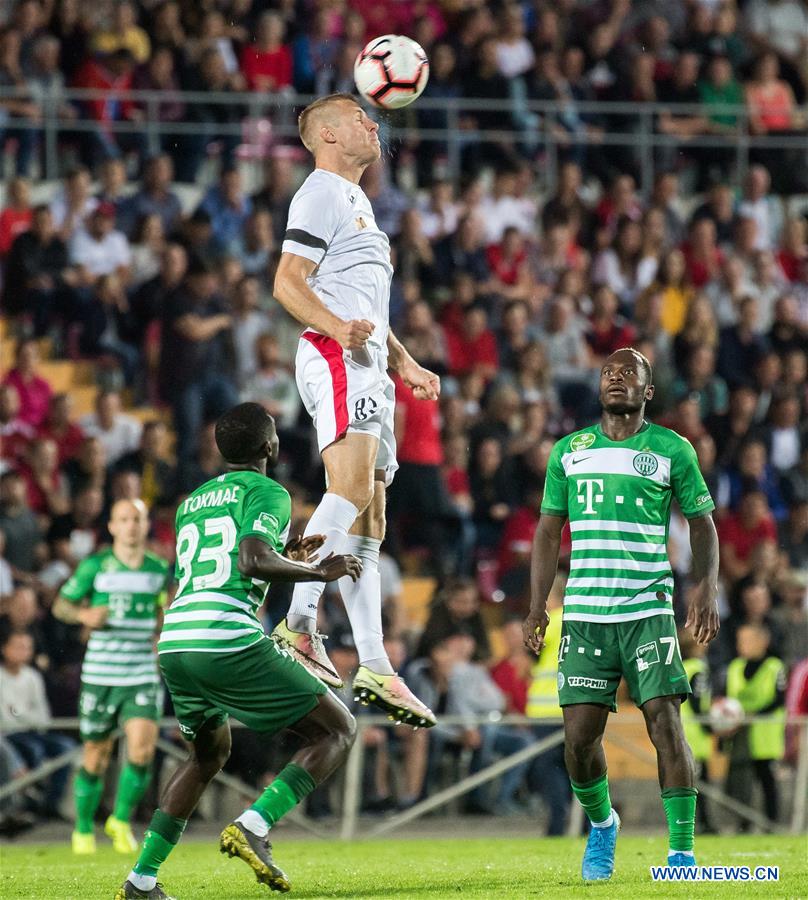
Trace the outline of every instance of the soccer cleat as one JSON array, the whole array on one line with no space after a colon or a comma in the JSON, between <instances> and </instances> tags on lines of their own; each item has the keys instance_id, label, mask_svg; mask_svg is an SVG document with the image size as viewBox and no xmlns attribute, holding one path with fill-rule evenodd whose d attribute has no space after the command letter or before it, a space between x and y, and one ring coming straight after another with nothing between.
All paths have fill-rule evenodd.
<instances>
[{"instance_id":1,"label":"soccer cleat","mask_svg":"<svg viewBox=\"0 0 808 900\"><path fill-rule=\"evenodd\" d=\"M131 881L127 880L121 887L114 896L114 900L176 900L164 892L160 883L157 883L154 888L148 891L142 890L136 887Z\"/></svg>"},{"instance_id":2,"label":"soccer cleat","mask_svg":"<svg viewBox=\"0 0 808 900\"><path fill-rule=\"evenodd\" d=\"M268 885L271 890L285 892L291 891L291 885L285 873L273 863L271 845L266 837L260 837L236 823L231 823L222 832L220 838L220 852L232 857L238 857L248 864L255 874L259 883Z\"/></svg>"},{"instance_id":3,"label":"soccer cleat","mask_svg":"<svg viewBox=\"0 0 808 900\"><path fill-rule=\"evenodd\" d=\"M96 839L93 833L86 834L74 831L71 836L72 852L77 855L93 855L96 851Z\"/></svg>"},{"instance_id":4,"label":"soccer cleat","mask_svg":"<svg viewBox=\"0 0 808 900\"><path fill-rule=\"evenodd\" d=\"M398 674L382 675L373 672L365 666L360 666L353 681L353 690L354 700L365 705L372 703L387 713L392 720L399 724L405 724L417 727L433 727L436 723L436 718L432 711L413 694Z\"/></svg>"},{"instance_id":5,"label":"soccer cleat","mask_svg":"<svg viewBox=\"0 0 808 900\"><path fill-rule=\"evenodd\" d=\"M138 851L139 845L132 831L130 823L118 819L113 816L109 816L106 821L104 827L105 834L112 840L114 850L119 853L128 854Z\"/></svg>"},{"instance_id":6,"label":"soccer cleat","mask_svg":"<svg viewBox=\"0 0 808 900\"><path fill-rule=\"evenodd\" d=\"M324 636L316 632L311 634L291 630L283 619L273 630L272 636L278 646L291 652L295 659L299 662L309 671L331 688L340 689L345 685L327 655L323 644Z\"/></svg>"},{"instance_id":7,"label":"soccer cleat","mask_svg":"<svg viewBox=\"0 0 808 900\"><path fill-rule=\"evenodd\" d=\"M667 863L668 867L696 867L696 863L694 855L691 853L679 852L674 852L668 854Z\"/></svg>"},{"instance_id":8,"label":"soccer cleat","mask_svg":"<svg viewBox=\"0 0 808 900\"><path fill-rule=\"evenodd\" d=\"M613 875L617 834L620 828L620 819L616 811L612 808L613 822L611 826L603 828L591 827L582 863L582 876L585 881L607 880Z\"/></svg>"}]
</instances>

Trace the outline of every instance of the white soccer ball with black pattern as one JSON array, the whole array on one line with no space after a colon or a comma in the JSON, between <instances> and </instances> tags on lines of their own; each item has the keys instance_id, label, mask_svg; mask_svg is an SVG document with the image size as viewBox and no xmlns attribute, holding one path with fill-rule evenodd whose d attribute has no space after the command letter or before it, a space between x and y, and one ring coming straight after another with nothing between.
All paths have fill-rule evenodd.
<instances>
[{"instance_id":1,"label":"white soccer ball with black pattern","mask_svg":"<svg viewBox=\"0 0 808 900\"><path fill-rule=\"evenodd\" d=\"M710 725L714 733L722 737L730 736L738 730L744 718L744 711L742 705L737 699L728 697L720 697L713 701L709 713Z\"/></svg>"},{"instance_id":2,"label":"white soccer ball with black pattern","mask_svg":"<svg viewBox=\"0 0 808 900\"><path fill-rule=\"evenodd\" d=\"M407 106L420 96L426 86L429 75L429 63L425 52L419 44L411 39L400 35L389 34L372 39L358 55L354 67L354 76L357 89L373 105L387 109L397 109Z\"/></svg>"}]
</instances>

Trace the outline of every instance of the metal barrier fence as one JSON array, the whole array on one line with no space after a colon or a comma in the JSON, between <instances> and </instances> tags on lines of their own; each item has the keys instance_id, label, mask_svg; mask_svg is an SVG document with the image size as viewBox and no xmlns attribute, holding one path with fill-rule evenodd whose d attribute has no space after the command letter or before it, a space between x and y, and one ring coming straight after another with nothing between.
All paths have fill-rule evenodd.
<instances>
[{"instance_id":1,"label":"metal barrier fence","mask_svg":"<svg viewBox=\"0 0 808 900\"><path fill-rule=\"evenodd\" d=\"M339 833L342 840L376 837L389 833L497 778L513 768L538 757L561 744L564 738L560 718L536 719L513 715L503 716L494 722L486 716L471 722L467 717L441 716L441 724L448 726L492 725L549 726L556 730L515 753L496 760L477 772L462 777L457 782L430 795L406 810L386 817L364 831L360 828L363 774L366 752L364 733L368 728L391 728L397 725L384 716L359 716L357 735L345 768ZM752 806L741 803L713 784L698 780L696 786L702 794L731 813L769 833L804 833L808 825L808 716L790 717L786 725L799 728L799 750L794 779L793 803L789 825L773 822ZM78 745L21 777L0 786L0 802L43 780L65 765L78 763L83 749ZM654 754L622 736L616 728L607 726L606 739L639 761L655 763ZM257 789L227 772L221 772L213 779L226 790L233 792L244 802L252 802ZM326 830L310 819L299 808L290 813L289 820L314 836L333 839L334 829ZM158 749L173 759L181 761L187 757L185 751L161 735L158 741ZM577 804L572 804L567 834L580 834L584 810ZM53 719L47 730L78 730L79 720L73 718ZM621 724L636 724L645 722L641 715L623 714L617 722ZM772 716L746 716L742 723L781 721ZM175 720L168 718L161 721L161 728L176 728ZM708 724L710 718L703 716L695 719ZM243 728L239 722L231 722L234 728Z\"/></svg>"},{"instance_id":2,"label":"metal barrier fence","mask_svg":"<svg viewBox=\"0 0 808 900\"><path fill-rule=\"evenodd\" d=\"M437 145L445 154L447 179L458 180L464 148L489 143L523 147L530 156L540 149L546 153L542 173L547 191L555 188L562 145L554 130L559 122L572 118L581 124L595 117L603 123L603 133L591 134L582 127L562 143L594 150L617 148L634 154L643 191L649 191L662 156L668 158L680 150L718 151L732 156L735 179L742 178L749 164L750 152L764 150L808 152L808 134L755 135L751 132L749 111L745 105L702 105L585 101L576 102L536 101L515 94L504 101L463 98L421 97L414 106L394 112L374 111L387 142L428 143L432 153ZM284 91L275 94L172 91L111 91L75 88L67 90L57 98L45 97L39 122L14 117L0 123L0 130L35 130L41 134L44 145L44 174L47 179L60 176L59 141L68 136L103 132L115 135L144 135L148 153L160 151L163 138L209 134L214 123L216 135L241 138L250 124L264 126L268 147L277 141L297 141L296 113L314 98ZM680 116L723 117L736 120L732 133L696 135L683 144L675 136L658 132L656 119L664 113ZM113 121L101 123L87 118L72 119L62 116L57 103L67 102L80 110L85 103L100 100L110 103L132 103L142 110L144 121ZM203 105L211 109L236 107L240 113L233 121L218 123L194 120L193 110ZM479 128L468 125L467 116L495 113L509 120L502 128ZM167 102L184 104L187 116L181 121L160 121L160 107ZM0 102L27 97L25 89L0 87ZM808 121L808 105L798 111ZM431 119L432 127L423 125Z\"/></svg>"}]
</instances>

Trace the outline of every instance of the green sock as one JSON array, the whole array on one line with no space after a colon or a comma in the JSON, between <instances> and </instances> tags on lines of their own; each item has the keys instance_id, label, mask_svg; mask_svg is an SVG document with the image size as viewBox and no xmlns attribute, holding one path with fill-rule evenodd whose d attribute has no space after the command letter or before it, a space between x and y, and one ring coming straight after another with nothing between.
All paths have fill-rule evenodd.
<instances>
[{"instance_id":1,"label":"green sock","mask_svg":"<svg viewBox=\"0 0 808 900\"><path fill-rule=\"evenodd\" d=\"M694 846L695 815L697 794L696 788L683 788L670 788L662 790L661 795L669 830L669 848L674 851L692 851Z\"/></svg>"},{"instance_id":2,"label":"green sock","mask_svg":"<svg viewBox=\"0 0 808 900\"><path fill-rule=\"evenodd\" d=\"M187 824L187 820L171 817L158 808L155 812L144 835L143 843L139 857L133 868L134 872L139 875L156 876L158 870L180 839Z\"/></svg>"},{"instance_id":3,"label":"green sock","mask_svg":"<svg viewBox=\"0 0 808 900\"><path fill-rule=\"evenodd\" d=\"M122 769L119 777L113 815L117 819L127 822L130 820L133 811L137 806L142 798L151 780L152 774L152 765L137 765L127 761Z\"/></svg>"},{"instance_id":4,"label":"green sock","mask_svg":"<svg viewBox=\"0 0 808 900\"><path fill-rule=\"evenodd\" d=\"M104 787L104 780L101 776L90 773L85 768L81 767L76 774L74 782L74 796L76 812L75 830L79 833L86 834L92 834L94 830L94 817L102 796Z\"/></svg>"},{"instance_id":5,"label":"green sock","mask_svg":"<svg viewBox=\"0 0 808 900\"><path fill-rule=\"evenodd\" d=\"M271 827L314 789L316 785L309 772L290 762L278 775L274 781L269 785L250 808L258 813Z\"/></svg>"},{"instance_id":6,"label":"green sock","mask_svg":"<svg viewBox=\"0 0 808 900\"><path fill-rule=\"evenodd\" d=\"M603 775L589 782L580 784L571 780L571 786L573 791L593 824L600 824L608 819L612 809L607 776L605 772Z\"/></svg>"}]
</instances>

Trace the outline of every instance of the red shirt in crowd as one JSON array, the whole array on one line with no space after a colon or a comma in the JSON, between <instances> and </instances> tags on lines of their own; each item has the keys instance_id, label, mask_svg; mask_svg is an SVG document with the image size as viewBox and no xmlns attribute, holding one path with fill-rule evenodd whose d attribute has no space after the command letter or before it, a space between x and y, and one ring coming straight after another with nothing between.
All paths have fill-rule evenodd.
<instances>
[{"instance_id":1,"label":"red shirt in crowd","mask_svg":"<svg viewBox=\"0 0 808 900\"><path fill-rule=\"evenodd\" d=\"M527 250L524 246L513 259L507 260L503 254L502 244L495 244L488 247L487 252L488 263L492 273L505 285L516 285L519 281L521 273L527 261Z\"/></svg>"},{"instance_id":2,"label":"red shirt in crowd","mask_svg":"<svg viewBox=\"0 0 808 900\"><path fill-rule=\"evenodd\" d=\"M605 329L598 323L592 322L586 336L587 341L594 354L599 357L607 357L619 349L632 345L636 337L636 329L626 320L618 315Z\"/></svg>"},{"instance_id":3,"label":"red shirt in crowd","mask_svg":"<svg viewBox=\"0 0 808 900\"><path fill-rule=\"evenodd\" d=\"M800 278L800 270L803 258L786 250L779 250L776 255L779 265L785 277L789 282L796 283Z\"/></svg>"},{"instance_id":4,"label":"red shirt in crowd","mask_svg":"<svg viewBox=\"0 0 808 900\"><path fill-rule=\"evenodd\" d=\"M74 87L98 90L108 92L131 90L133 73L130 72L117 77L100 62L90 59L83 64L76 74L74 81ZM103 123L129 119L136 108L133 100L118 100L112 92L108 99L102 96L97 99L83 101L91 119Z\"/></svg>"},{"instance_id":5,"label":"red shirt in crowd","mask_svg":"<svg viewBox=\"0 0 808 900\"><path fill-rule=\"evenodd\" d=\"M760 543L768 540L777 542L778 538L774 517L770 515L764 518L755 526L750 529L745 527L738 513L732 513L725 517L718 525L718 534L721 542L732 546L739 561L746 561L750 556L755 546Z\"/></svg>"},{"instance_id":6,"label":"red shirt in crowd","mask_svg":"<svg viewBox=\"0 0 808 900\"><path fill-rule=\"evenodd\" d=\"M512 661L506 658L497 663L490 671L491 677L506 697L508 702L508 713L525 714L527 702L529 685L529 679L521 676Z\"/></svg>"},{"instance_id":7,"label":"red shirt in crowd","mask_svg":"<svg viewBox=\"0 0 808 900\"><path fill-rule=\"evenodd\" d=\"M2 441L0 447L0 458L10 463L15 464L24 458L30 444L37 436L36 429L19 417L17 417L0 428L0 437Z\"/></svg>"},{"instance_id":8,"label":"red shirt in crowd","mask_svg":"<svg viewBox=\"0 0 808 900\"><path fill-rule=\"evenodd\" d=\"M52 393L49 383L39 376L35 376L29 380L25 380L17 368L13 368L6 376L3 383L12 385L18 392L20 403L20 419L35 427L39 427L46 418L50 404Z\"/></svg>"},{"instance_id":9,"label":"red shirt in crowd","mask_svg":"<svg viewBox=\"0 0 808 900\"><path fill-rule=\"evenodd\" d=\"M467 470L457 466L444 469L443 476L446 487L449 494L452 498L456 498L471 495L470 483Z\"/></svg>"},{"instance_id":10,"label":"red shirt in crowd","mask_svg":"<svg viewBox=\"0 0 808 900\"><path fill-rule=\"evenodd\" d=\"M267 52L261 51L257 45L251 45L244 48L241 55L241 69L246 79L249 90L268 90L266 81L271 81L272 89L277 89L291 85L293 63L291 50L288 46L282 45L275 51Z\"/></svg>"},{"instance_id":11,"label":"red shirt in crowd","mask_svg":"<svg viewBox=\"0 0 808 900\"><path fill-rule=\"evenodd\" d=\"M26 484L27 500L30 508L35 514L40 514L44 515L49 513L49 507L46 495L36 479L32 470L28 465L23 463L18 468L19 473ZM62 477L58 469L53 474L51 480L51 486L53 490L58 490L62 483Z\"/></svg>"},{"instance_id":12,"label":"red shirt in crowd","mask_svg":"<svg viewBox=\"0 0 808 900\"><path fill-rule=\"evenodd\" d=\"M32 209L26 209L22 210L9 207L0 212L0 256L7 255L16 237L29 229L32 218Z\"/></svg>"},{"instance_id":13,"label":"red shirt in crowd","mask_svg":"<svg viewBox=\"0 0 808 900\"><path fill-rule=\"evenodd\" d=\"M508 518L501 539L498 552L498 566L500 579L519 561L529 557L533 539L539 518L538 510L527 506L521 506Z\"/></svg>"},{"instance_id":14,"label":"red shirt in crowd","mask_svg":"<svg viewBox=\"0 0 808 900\"><path fill-rule=\"evenodd\" d=\"M724 261L724 255L718 247L714 248L711 261L695 257L689 243L684 243L681 248L685 258L687 277L689 282L696 288L704 287L718 272Z\"/></svg>"},{"instance_id":15,"label":"red shirt in crowd","mask_svg":"<svg viewBox=\"0 0 808 900\"><path fill-rule=\"evenodd\" d=\"M414 464L440 466L443 462L443 452L440 434L440 424L439 401L417 399L397 374L393 374L397 407L396 416L403 416L404 427L401 439L398 443L396 453L398 461Z\"/></svg>"},{"instance_id":16,"label":"red shirt in crowd","mask_svg":"<svg viewBox=\"0 0 808 900\"><path fill-rule=\"evenodd\" d=\"M467 339L461 331L446 328L444 329L447 352L447 361L450 374L457 376L463 375L473 371L481 365L498 369L499 362L496 339L494 333L488 329L484 330L479 336L471 340Z\"/></svg>"},{"instance_id":17,"label":"red shirt in crowd","mask_svg":"<svg viewBox=\"0 0 808 900\"><path fill-rule=\"evenodd\" d=\"M60 467L68 460L75 456L84 437L82 429L74 423L69 423L63 431L58 431L50 427L46 421L39 429L39 437L53 440L57 445L59 453L59 463Z\"/></svg>"}]
</instances>

